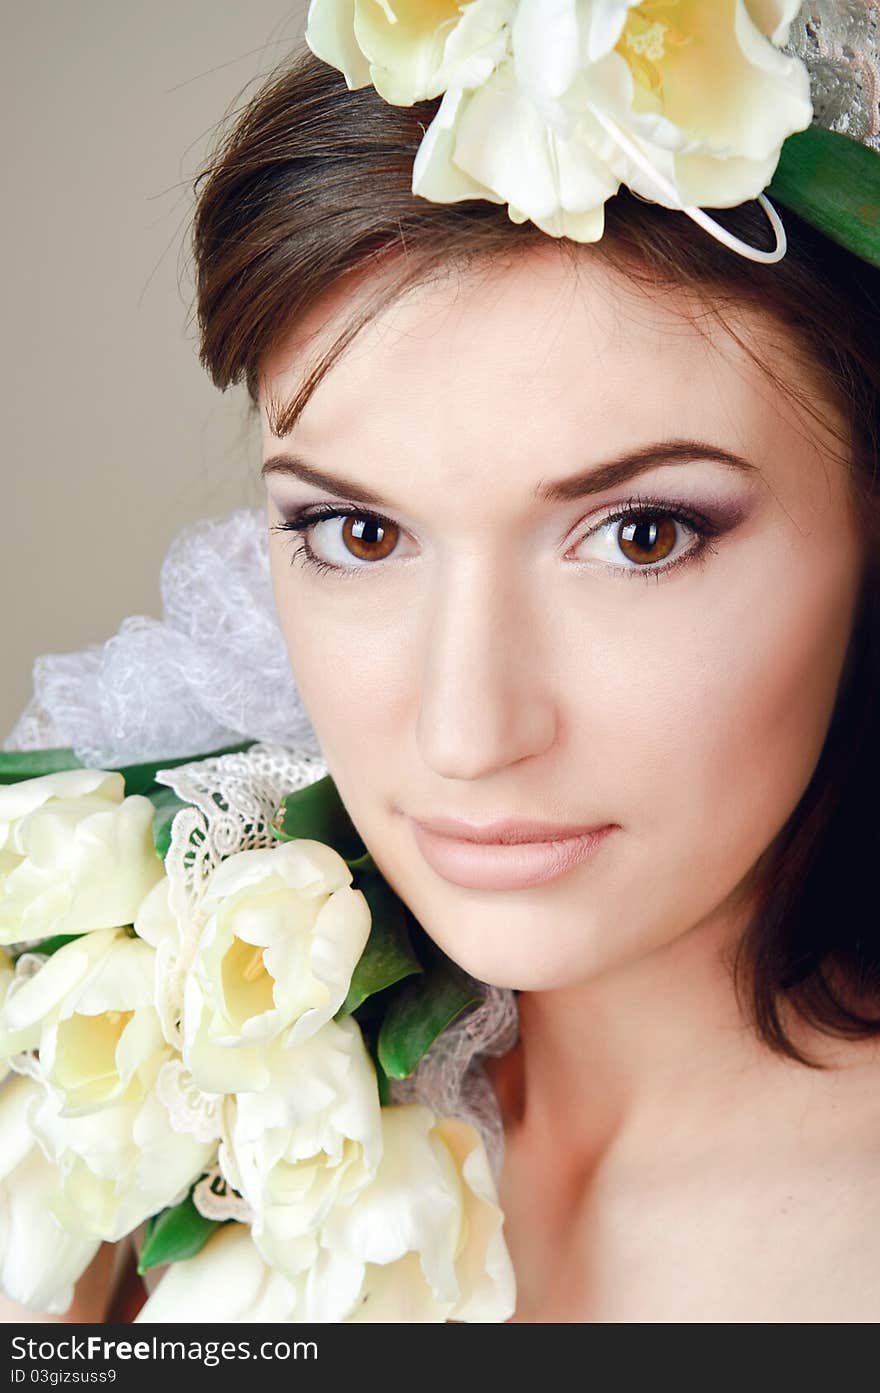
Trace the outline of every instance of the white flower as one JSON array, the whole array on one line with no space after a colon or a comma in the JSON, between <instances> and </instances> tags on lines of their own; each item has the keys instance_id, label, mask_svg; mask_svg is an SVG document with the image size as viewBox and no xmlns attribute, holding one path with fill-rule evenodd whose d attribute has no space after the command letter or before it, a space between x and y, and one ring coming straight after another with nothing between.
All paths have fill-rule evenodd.
<instances>
[{"instance_id":1,"label":"white flower","mask_svg":"<svg viewBox=\"0 0 880 1393\"><path fill-rule=\"evenodd\" d=\"M43 1031L56 1020L68 996L78 988L93 968L99 965L113 943L124 936L121 930L101 930L81 937L63 946L48 958L37 951L22 954L17 960L0 1008L0 1052L6 1056L38 1048Z\"/></svg>"},{"instance_id":2,"label":"white flower","mask_svg":"<svg viewBox=\"0 0 880 1393\"><path fill-rule=\"evenodd\" d=\"M517 0L434 0L429 5L422 0L311 0L305 38L315 55L342 71L351 90L372 83L383 98L391 104L406 105L437 96L446 89L453 77L463 86L477 85L486 79L506 52L507 28L516 10Z\"/></svg>"},{"instance_id":3,"label":"white flower","mask_svg":"<svg viewBox=\"0 0 880 1393\"><path fill-rule=\"evenodd\" d=\"M334 1204L351 1204L376 1172L381 1153L382 1131L376 1076L357 1023L349 1018L329 1023L307 1041L284 1049L277 1041L267 1055L272 1077L265 1091L243 1094L227 1101L226 1139L220 1150L220 1166L227 1181L246 1198L254 1211L253 1237L266 1261L294 1276L310 1264L317 1254L316 1230Z\"/></svg>"},{"instance_id":4,"label":"white flower","mask_svg":"<svg viewBox=\"0 0 880 1393\"><path fill-rule=\"evenodd\" d=\"M515 1309L515 1278L502 1232L503 1220L483 1143L473 1127L457 1119L437 1119L427 1107L411 1104L382 1108L383 1156L375 1179L350 1206L336 1205L321 1228L321 1252L306 1276L303 1318L321 1321L441 1321L498 1322L507 1320Z\"/></svg>"},{"instance_id":5,"label":"white flower","mask_svg":"<svg viewBox=\"0 0 880 1393\"><path fill-rule=\"evenodd\" d=\"M0 947L0 1011L5 1000L10 985L15 975L15 965L12 956ZM8 1056L14 1051L4 1051L0 1044L0 1082L9 1072Z\"/></svg>"},{"instance_id":6,"label":"white flower","mask_svg":"<svg viewBox=\"0 0 880 1393\"><path fill-rule=\"evenodd\" d=\"M200 908L207 917L186 982L184 1001L184 1059L197 1085L206 1092L245 1092L267 1088L270 1078L266 1046L279 1036L284 1045L295 1045L316 1033L342 1006L355 968L370 934L370 910L363 893L351 887L353 876L345 860L330 846L308 839L297 839L272 848L240 851L220 862L209 882Z\"/></svg>"},{"instance_id":7,"label":"white flower","mask_svg":"<svg viewBox=\"0 0 880 1393\"><path fill-rule=\"evenodd\" d=\"M191 959L194 941L198 934L199 922L195 921L185 926L184 933L172 908L171 881L166 874L151 890L142 902L134 921L134 928L137 935L155 949L154 1003L160 1018L166 1040L176 1048L182 1045L181 1023L185 982Z\"/></svg>"},{"instance_id":8,"label":"white flower","mask_svg":"<svg viewBox=\"0 0 880 1393\"><path fill-rule=\"evenodd\" d=\"M731 206L755 197L771 180L784 139L812 121L808 71L800 59L780 53L799 0L515 0L475 0L472 5L399 3L395 0L314 0L307 39L318 56L345 71L350 87L372 81L383 98L401 105L445 93L415 157L412 192L439 203L478 198L506 204L513 222L529 219L549 234L586 242L599 239L604 229L604 203L623 183L644 198L669 206Z\"/></svg>"},{"instance_id":9,"label":"white flower","mask_svg":"<svg viewBox=\"0 0 880 1393\"><path fill-rule=\"evenodd\" d=\"M383 1156L376 1178L349 1203L335 1205L320 1230L320 1248L301 1273L284 1272L266 1260L259 1239L246 1227L231 1223L215 1233L197 1256L170 1267L138 1316L138 1321L247 1321L270 1320L298 1322L504 1322L515 1311L515 1279L502 1232L502 1218L482 1141L471 1126L455 1119L439 1120L420 1104L382 1108Z\"/></svg>"},{"instance_id":10,"label":"white flower","mask_svg":"<svg viewBox=\"0 0 880 1393\"><path fill-rule=\"evenodd\" d=\"M164 1039L158 1014L153 1004L154 949L122 930L102 930L74 940L41 962L37 953L9 988L0 1015L0 1043L8 1053L38 1049L39 1096L32 1106L31 1125L44 1150L56 1166L51 1207L56 1218L72 1232L115 1241L155 1211L180 1200L216 1152L216 1139L204 1140L177 1129L157 1089L163 1067L178 1057Z\"/></svg>"},{"instance_id":11,"label":"white flower","mask_svg":"<svg viewBox=\"0 0 880 1393\"><path fill-rule=\"evenodd\" d=\"M8 1052L38 1048L42 1078L59 1093L66 1117L108 1106L137 1085L136 1077L146 1070L150 1078L155 1073L154 1056L168 1057L157 1012L153 1005L154 949L122 930L102 930L79 938L55 951L38 970L9 991L0 1013L0 1048Z\"/></svg>"},{"instance_id":12,"label":"white flower","mask_svg":"<svg viewBox=\"0 0 880 1393\"><path fill-rule=\"evenodd\" d=\"M262 1322L287 1322L298 1318L299 1286L264 1262L254 1243L248 1226L233 1222L220 1227L194 1257L171 1264L135 1319L136 1323L169 1322L251 1323Z\"/></svg>"},{"instance_id":13,"label":"white flower","mask_svg":"<svg viewBox=\"0 0 880 1393\"><path fill-rule=\"evenodd\" d=\"M75 934L131 924L143 897L161 877L164 869L153 844L153 805L141 795L124 796L124 779L120 773L76 768L0 787L0 943L30 942L60 934Z\"/></svg>"},{"instance_id":14,"label":"white flower","mask_svg":"<svg viewBox=\"0 0 880 1393\"><path fill-rule=\"evenodd\" d=\"M201 1141L189 1133L177 1131L155 1085L165 1059L157 1052L119 1101L91 1113L66 1117L59 1096L47 1088L31 1116L35 1134L58 1169L61 1182L51 1200L51 1209L64 1227L74 1232L117 1242L149 1216L182 1200L216 1153L216 1141Z\"/></svg>"},{"instance_id":15,"label":"white flower","mask_svg":"<svg viewBox=\"0 0 880 1393\"><path fill-rule=\"evenodd\" d=\"M71 1233L62 1228L49 1207L59 1185L59 1174L36 1143L29 1121L29 1112L40 1099L40 1088L29 1079L11 1078L0 1089L0 1287L6 1296L37 1312L56 1314L66 1311L72 1302L74 1284L98 1251L100 1239Z\"/></svg>"}]
</instances>

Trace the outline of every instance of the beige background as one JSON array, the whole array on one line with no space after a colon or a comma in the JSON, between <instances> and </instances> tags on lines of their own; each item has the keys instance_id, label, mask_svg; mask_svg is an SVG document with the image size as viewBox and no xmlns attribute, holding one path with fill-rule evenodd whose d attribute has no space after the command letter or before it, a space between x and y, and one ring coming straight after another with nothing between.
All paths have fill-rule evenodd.
<instances>
[{"instance_id":1,"label":"beige background","mask_svg":"<svg viewBox=\"0 0 880 1393\"><path fill-rule=\"evenodd\" d=\"M3 273L2 484L0 491L0 579L3 619L0 743L30 696L32 660L41 653L71 651L110 637L128 614L160 615L158 571L170 539L189 521L259 504L257 437L242 389L219 395L198 365L185 244L191 205L190 182L226 111L301 42L307 0L148 0L3 0L0 52L0 98L5 162L0 237Z\"/></svg>"}]
</instances>

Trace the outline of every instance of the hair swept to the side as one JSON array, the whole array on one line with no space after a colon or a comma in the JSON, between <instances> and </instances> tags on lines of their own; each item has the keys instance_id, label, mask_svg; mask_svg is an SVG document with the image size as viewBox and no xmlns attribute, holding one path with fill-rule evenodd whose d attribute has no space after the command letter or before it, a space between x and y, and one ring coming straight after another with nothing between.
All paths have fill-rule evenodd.
<instances>
[{"instance_id":1,"label":"hair swept to the side","mask_svg":"<svg viewBox=\"0 0 880 1393\"><path fill-rule=\"evenodd\" d=\"M363 271L374 292L350 315L275 424L279 435L291 430L322 377L366 323L408 289L454 267L473 268L551 244L572 258L599 256L640 285L686 287L733 335L736 309L753 308L773 317L812 366L847 423L839 444L852 476L852 496L870 559L831 726L809 785L786 824L748 877L758 905L733 965L737 990L759 1036L771 1049L807 1064L815 1063L794 1041L784 1018L791 1013L827 1034L856 1038L880 1034L880 926L874 918L873 872L880 848L880 831L867 807L880 767L880 274L786 212L789 250L782 262L769 266L738 257L678 214L621 192L608 202L603 239L587 247L550 238L532 223L513 224L504 205L481 199L439 205L411 193L414 156L440 99L400 108L382 101L371 86L350 92L342 75L303 48L246 104L197 181L193 241L202 360L218 388L243 381L256 403L262 361L347 273ZM760 246L768 233L762 210L750 204L716 214L740 236ZM804 411L818 411L812 384L801 394Z\"/></svg>"}]
</instances>

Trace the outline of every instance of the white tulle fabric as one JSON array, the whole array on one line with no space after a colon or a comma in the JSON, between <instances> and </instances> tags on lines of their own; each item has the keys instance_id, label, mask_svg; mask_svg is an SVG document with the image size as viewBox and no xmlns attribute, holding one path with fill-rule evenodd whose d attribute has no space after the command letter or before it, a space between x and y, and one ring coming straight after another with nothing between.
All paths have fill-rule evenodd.
<instances>
[{"instance_id":1,"label":"white tulle fabric","mask_svg":"<svg viewBox=\"0 0 880 1393\"><path fill-rule=\"evenodd\" d=\"M248 751L200 759L159 772L157 779L190 805L176 816L167 861L172 911L182 929L191 927L180 954L166 952L164 985L169 1022L175 1019L200 922L196 907L214 867L235 851L274 845L269 823L283 795L320 779L328 772L315 734L294 683L272 596L265 515L257 508L197 523L177 534L161 566L162 620L129 616L110 640L78 652L40 656L34 664L32 698L2 747L9 751L69 746L87 766L109 767L211 750L249 739L257 741ZM518 1013L514 993L478 983L483 1002L445 1030L410 1079L392 1083L392 1101L426 1103L438 1116L458 1116L479 1128L497 1180L503 1156L503 1131L497 1100L481 1061L508 1052L518 1037ZM194 1089L184 1070L168 1065L161 1079L162 1096L180 1130L209 1139L220 1126L216 1100ZM219 1173L207 1176L200 1187L198 1206L213 1217L247 1217L236 1207L245 1203L226 1190Z\"/></svg>"},{"instance_id":2,"label":"white tulle fabric","mask_svg":"<svg viewBox=\"0 0 880 1393\"><path fill-rule=\"evenodd\" d=\"M481 1063L485 1058L506 1054L518 1039L519 1021L515 994L511 991L480 983L483 1000L480 1006L464 1015L441 1034L411 1077L391 1084L392 1101L396 1103L419 1102L427 1104L437 1115L459 1117L473 1125L483 1137L496 1182L499 1178L503 1159L504 1133L496 1093Z\"/></svg>"},{"instance_id":3,"label":"white tulle fabric","mask_svg":"<svg viewBox=\"0 0 880 1393\"><path fill-rule=\"evenodd\" d=\"M140 615L125 618L113 638L77 652L40 656L33 666L33 697L2 747L8 751L70 746L85 765L100 767L186 755L194 751L215 749L251 738L318 752L316 738L295 686L274 605L268 565L268 534L262 509L241 509L223 518L204 520L184 529L172 542L161 568L162 620Z\"/></svg>"}]
</instances>

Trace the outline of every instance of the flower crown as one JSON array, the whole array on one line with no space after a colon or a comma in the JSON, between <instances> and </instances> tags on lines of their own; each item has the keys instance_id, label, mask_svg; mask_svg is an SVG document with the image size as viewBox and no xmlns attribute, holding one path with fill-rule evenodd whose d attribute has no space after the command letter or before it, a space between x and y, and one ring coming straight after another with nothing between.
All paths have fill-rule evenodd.
<instances>
[{"instance_id":1,"label":"flower crown","mask_svg":"<svg viewBox=\"0 0 880 1393\"><path fill-rule=\"evenodd\" d=\"M755 261L778 262L786 252L785 228L763 189L863 258L880 266L880 162L868 145L814 123L810 70L802 57L781 49L789 43L801 0L435 0L311 0L305 38L314 54L343 73L350 90L372 84L385 102L405 106L443 96L414 159L412 192L437 203L479 198L506 205L512 222L530 220L551 236L592 243L604 234L604 203L623 185L643 199L683 212L726 246ZM746 244L705 212L705 207L730 207L757 198L775 233L776 245L768 252ZM844 24L808 5L801 46L808 55L823 24ZM876 47L876 22L867 17L855 42ZM860 60L847 44L845 63ZM877 52L865 60L877 73Z\"/></svg>"}]
</instances>

